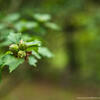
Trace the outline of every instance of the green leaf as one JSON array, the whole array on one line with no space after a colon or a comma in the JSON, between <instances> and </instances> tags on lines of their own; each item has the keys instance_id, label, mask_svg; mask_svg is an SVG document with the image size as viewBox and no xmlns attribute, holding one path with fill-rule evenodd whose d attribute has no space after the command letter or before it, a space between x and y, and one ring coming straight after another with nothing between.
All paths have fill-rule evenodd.
<instances>
[{"instance_id":1,"label":"green leaf","mask_svg":"<svg viewBox=\"0 0 100 100\"><path fill-rule=\"evenodd\" d=\"M20 18L20 14L16 13L12 14L10 14L4 18L4 21L8 22L12 22L16 21Z\"/></svg>"},{"instance_id":2,"label":"green leaf","mask_svg":"<svg viewBox=\"0 0 100 100\"><path fill-rule=\"evenodd\" d=\"M48 14L36 14L32 16L38 21L41 22L46 22L50 20L51 18L52 17Z\"/></svg>"},{"instance_id":3,"label":"green leaf","mask_svg":"<svg viewBox=\"0 0 100 100\"><path fill-rule=\"evenodd\" d=\"M13 52L12 51L8 51L4 54L6 55L13 54Z\"/></svg>"},{"instance_id":4,"label":"green leaf","mask_svg":"<svg viewBox=\"0 0 100 100\"><path fill-rule=\"evenodd\" d=\"M3 64L2 55L0 58L0 69Z\"/></svg>"},{"instance_id":5,"label":"green leaf","mask_svg":"<svg viewBox=\"0 0 100 100\"><path fill-rule=\"evenodd\" d=\"M39 47L38 51L40 55L44 56L45 57L51 58L53 55L48 48L44 47Z\"/></svg>"},{"instance_id":6,"label":"green leaf","mask_svg":"<svg viewBox=\"0 0 100 100\"><path fill-rule=\"evenodd\" d=\"M38 23L34 22L26 21L21 21L17 22L14 26L16 29L17 30L21 32L27 30L34 28L38 26Z\"/></svg>"},{"instance_id":7,"label":"green leaf","mask_svg":"<svg viewBox=\"0 0 100 100\"><path fill-rule=\"evenodd\" d=\"M21 33L10 33L8 36L8 41L10 41L12 43L19 43L19 42L21 39Z\"/></svg>"},{"instance_id":8,"label":"green leaf","mask_svg":"<svg viewBox=\"0 0 100 100\"><path fill-rule=\"evenodd\" d=\"M26 51L34 51L32 50L37 51L38 51L38 47L36 46L32 47L28 47Z\"/></svg>"},{"instance_id":9,"label":"green leaf","mask_svg":"<svg viewBox=\"0 0 100 100\"><path fill-rule=\"evenodd\" d=\"M26 22L25 27L28 29L34 28L38 26L38 23L34 22Z\"/></svg>"},{"instance_id":10,"label":"green leaf","mask_svg":"<svg viewBox=\"0 0 100 100\"><path fill-rule=\"evenodd\" d=\"M33 46L41 46L41 41L37 40L32 41L34 42L28 42L26 43L28 47Z\"/></svg>"},{"instance_id":11,"label":"green leaf","mask_svg":"<svg viewBox=\"0 0 100 100\"><path fill-rule=\"evenodd\" d=\"M60 30L60 27L56 24L51 22L47 22L46 24L45 22L45 26L48 28L49 28L53 30Z\"/></svg>"},{"instance_id":12,"label":"green leaf","mask_svg":"<svg viewBox=\"0 0 100 100\"><path fill-rule=\"evenodd\" d=\"M32 52L32 56L33 54L37 59L41 59L41 57L37 52L33 50Z\"/></svg>"},{"instance_id":13,"label":"green leaf","mask_svg":"<svg viewBox=\"0 0 100 100\"><path fill-rule=\"evenodd\" d=\"M8 55L7 55L3 57L3 65L5 65L9 66L9 68L10 72L11 72L17 68L18 66L24 62L24 59L15 58L15 57Z\"/></svg>"},{"instance_id":14,"label":"green leaf","mask_svg":"<svg viewBox=\"0 0 100 100\"><path fill-rule=\"evenodd\" d=\"M34 56L29 56L29 64L33 66L36 66L37 61L38 60L33 57Z\"/></svg>"},{"instance_id":15,"label":"green leaf","mask_svg":"<svg viewBox=\"0 0 100 100\"><path fill-rule=\"evenodd\" d=\"M23 40L27 41L31 39L31 36L29 34L26 34L22 35L22 40Z\"/></svg>"},{"instance_id":16,"label":"green leaf","mask_svg":"<svg viewBox=\"0 0 100 100\"><path fill-rule=\"evenodd\" d=\"M10 45L12 43L9 41L5 40L4 42L0 43L0 47L4 47Z\"/></svg>"}]
</instances>

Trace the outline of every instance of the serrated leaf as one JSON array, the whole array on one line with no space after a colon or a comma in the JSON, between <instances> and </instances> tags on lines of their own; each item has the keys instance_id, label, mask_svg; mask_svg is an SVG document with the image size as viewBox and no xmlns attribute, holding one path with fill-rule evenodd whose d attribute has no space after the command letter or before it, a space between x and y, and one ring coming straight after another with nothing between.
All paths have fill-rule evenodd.
<instances>
[{"instance_id":1,"label":"serrated leaf","mask_svg":"<svg viewBox=\"0 0 100 100\"><path fill-rule=\"evenodd\" d=\"M21 33L10 33L8 36L8 41L10 41L12 43L19 43L19 42L21 39Z\"/></svg>"},{"instance_id":2,"label":"serrated leaf","mask_svg":"<svg viewBox=\"0 0 100 100\"><path fill-rule=\"evenodd\" d=\"M25 43L28 44L26 45L30 47L31 46L41 46L41 41L35 40L33 42L29 42Z\"/></svg>"},{"instance_id":3,"label":"serrated leaf","mask_svg":"<svg viewBox=\"0 0 100 100\"><path fill-rule=\"evenodd\" d=\"M17 68L18 66L24 62L24 59L22 59L16 58L10 55L7 55L3 57L3 65L5 65L9 66L9 68L10 72L11 72Z\"/></svg>"},{"instance_id":4,"label":"serrated leaf","mask_svg":"<svg viewBox=\"0 0 100 100\"><path fill-rule=\"evenodd\" d=\"M33 57L34 56L29 56L29 64L33 66L36 66L37 61L38 60Z\"/></svg>"},{"instance_id":5,"label":"serrated leaf","mask_svg":"<svg viewBox=\"0 0 100 100\"><path fill-rule=\"evenodd\" d=\"M9 65L9 68L10 72L11 72L17 68L18 67L20 67L18 66L24 62L24 60L23 59L19 59L17 60L16 60L12 63L14 64Z\"/></svg>"},{"instance_id":6,"label":"serrated leaf","mask_svg":"<svg viewBox=\"0 0 100 100\"><path fill-rule=\"evenodd\" d=\"M33 54L37 59L41 59L41 57L37 52L33 50L32 52L32 56Z\"/></svg>"},{"instance_id":7,"label":"serrated leaf","mask_svg":"<svg viewBox=\"0 0 100 100\"><path fill-rule=\"evenodd\" d=\"M53 55L48 48L44 47L39 47L38 51L40 55L44 56L45 57L51 58Z\"/></svg>"},{"instance_id":8,"label":"serrated leaf","mask_svg":"<svg viewBox=\"0 0 100 100\"><path fill-rule=\"evenodd\" d=\"M29 34L26 34L22 35L22 40L23 40L27 41L31 39L31 36Z\"/></svg>"},{"instance_id":9,"label":"serrated leaf","mask_svg":"<svg viewBox=\"0 0 100 100\"><path fill-rule=\"evenodd\" d=\"M34 51L32 50L37 51L38 51L38 47L36 46L32 47L27 48L26 52L27 51Z\"/></svg>"}]
</instances>

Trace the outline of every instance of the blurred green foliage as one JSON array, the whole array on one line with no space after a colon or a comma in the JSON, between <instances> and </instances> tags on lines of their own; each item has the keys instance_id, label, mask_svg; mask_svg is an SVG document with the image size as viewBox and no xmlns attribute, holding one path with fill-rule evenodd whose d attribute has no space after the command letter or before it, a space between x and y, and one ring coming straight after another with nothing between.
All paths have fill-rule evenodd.
<instances>
[{"instance_id":1,"label":"blurred green foliage","mask_svg":"<svg viewBox=\"0 0 100 100\"><path fill-rule=\"evenodd\" d=\"M95 93L96 94L100 95L96 88L98 85L100 87L99 82L100 84L100 60L99 62L100 56L100 45L99 47L100 39L100 27L99 29L100 23L100 0L0 0L0 56L6 53L7 54L12 53L10 48L8 52L9 45L14 44L20 44L21 38L27 45L31 45L33 47L27 48L28 51L32 51L28 61L29 65L27 63L23 63L24 57L26 52L21 51L19 54L17 50L19 59L16 59L15 56L10 56L8 55L2 59L4 59L3 64L9 66L10 72L15 70L10 76L10 82L8 82L6 86L4 83L4 89L1 89L0 96L0 100L2 96L6 98L5 94L7 94L16 87L17 83L22 83L21 87L17 90L18 92L13 92L16 99L16 94L18 93L20 98L21 94L23 94L25 99L28 97L23 93L29 94L29 98L33 99L33 95L34 93L34 97L43 99L42 92L47 89L44 94L44 98L47 100L52 99L65 99L71 95L71 97L77 94L78 96L82 95L81 93L85 94L87 98L91 92L93 97ZM58 90L61 92L59 93L56 87L59 84L64 84L61 86L66 86L68 93L63 90ZM56 82L56 85L52 84L55 85L50 93L51 86L49 88L50 82ZM5 77L9 75L5 66L3 70ZM79 94L75 91L71 93L69 91L70 89L74 90L75 88L79 89ZM34 84L31 82L35 79L40 80ZM32 80L25 85L26 80L30 80L28 79ZM21 36L17 37L18 33L22 33ZM45 59L45 57L51 58L49 57L54 56L50 59ZM21 68L16 66L21 64L22 62ZM28 67L30 66L36 66L36 62L38 67ZM59 96L64 92L65 95ZM44 82L41 84L40 79ZM43 57L43 61L39 60ZM0 65L2 65L2 61L0 61ZM50 49L53 53L53 56L50 51ZM18 91L22 88L21 92ZM34 89L37 90L33 93ZM55 93L52 96L51 93ZM93 86L94 89L92 93ZM40 85L40 89L38 88ZM50 97L55 96L52 98ZM35 46L32 45L35 44ZM25 80L25 82L22 81ZM8 100L9 95L7 99ZM11 60L8 59L13 59Z\"/></svg>"},{"instance_id":2,"label":"blurred green foliage","mask_svg":"<svg viewBox=\"0 0 100 100\"><path fill-rule=\"evenodd\" d=\"M43 41L46 41L41 37L44 35L48 32L49 29L56 31L58 31L60 30L60 26L59 28L58 25L52 22L51 23L51 18L52 19L50 14L42 14L38 13L32 14L26 14L27 18L22 16L25 16L18 13L13 13L5 16L6 15L1 15L0 32L1 32L0 37L1 37L0 39L1 43L0 48L1 46L0 53L0 70L4 69L2 68L8 66L11 73L14 70L21 64L25 61L28 61L30 65L35 66L36 66L37 60L42 58L42 56L44 57L48 57L48 58L52 57L53 54L49 51L50 50L42 45L44 45ZM6 54L5 52L6 50Z\"/></svg>"},{"instance_id":3,"label":"blurred green foliage","mask_svg":"<svg viewBox=\"0 0 100 100\"><path fill-rule=\"evenodd\" d=\"M1 19L0 28L1 32L0 33L0 38L5 40L6 35L10 32L21 32L26 34L23 38L27 40L31 37L27 36L27 31L32 37L32 34L37 36L38 38L40 35L45 38L48 42L48 47L54 52L55 56L49 61L45 64L40 65L45 67L40 67L40 73L45 74L53 73L53 76L58 73L59 74L67 73L68 70L71 65L69 64L71 59L68 46L69 41L73 41L73 44L75 48L75 50L70 50L70 53L74 51L73 56L74 60L78 63L78 67L79 75L82 80L95 80L99 81L100 80L99 73L100 75L99 68L99 57L100 59L99 48L100 37L99 33L100 29L99 30L100 20L100 13L99 15L100 9L100 4L99 0L48 0L41 0L43 1L37 0L28 0L30 1L24 0L18 0L18 3L14 2L17 0L6 0L6 3L2 0L0 1L2 12L0 15L0 21ZM62 26L63 30L64 31L59 31L60 29L61 30L57 25L52 22L54 21L61 26ZM7 42L3 44L1 42L0 47L9 42L5 41ZM53 15L52 19L53 20L49 21L51 19L51 15ZM12 12L16 13L14 14L8 14ZM71 33L70 37L69 39L69 33ZM46 14L48 13L52 14L50 15ZM47 22L44 25L43 22ZM41 14L41 13L46 13L42 15ZM12 23L13 25L13 31L12 28ZM39 39L43 41L44 40L39 38ZM5 18L5 15L9 15L7 16ZM51 34L46 34L46 33L50 33ZM46 67L45 66L49 66L48 68ZM54 30L58 30L56 31L52 31ZM43 51L45 52L45 48ZM4 34L5 32L5 35L1 35ZM49 20L48 21L48 22L45 21ZM52 29L54 29L53 30L49 30ZM54 71L57 70L56 72Z\"/></svg>"}]
</instances>

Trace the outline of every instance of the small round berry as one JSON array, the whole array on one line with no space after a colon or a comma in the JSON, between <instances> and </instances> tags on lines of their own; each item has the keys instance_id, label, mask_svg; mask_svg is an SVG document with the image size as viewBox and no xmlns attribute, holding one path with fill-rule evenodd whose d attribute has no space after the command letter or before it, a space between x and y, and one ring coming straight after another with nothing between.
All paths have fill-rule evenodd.
<instances>
[{"instance_id":1,"label":"small round berry","mask_svg":"<svg viewBox=\"0 0 100 100\"><path fill-rule=\"evenodd\" d=\"M18 52L18 57L22 58L26 56L26 52L21 50Z\"/></svg>"},{"instance_id":2,"label":"small round berry","mask_svg":"<svg viewBox=\"0 0 100 100\"><path fill-rule=\"evenodd\" d=\"M13 52L15 52L19 50L19 48L17 44L13 44L9 46L9 50Z\"/></svg>"}]
</instances>

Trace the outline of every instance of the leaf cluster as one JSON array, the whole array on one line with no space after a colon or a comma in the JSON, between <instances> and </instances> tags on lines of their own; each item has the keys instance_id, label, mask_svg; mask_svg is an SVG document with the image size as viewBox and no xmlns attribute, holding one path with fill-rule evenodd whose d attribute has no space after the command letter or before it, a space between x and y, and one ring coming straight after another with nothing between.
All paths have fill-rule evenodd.
<instances>
[{"instance_id":1,"label":"leaf cluster","mask_svg":"<svg viewBox=\"0 0 100 100\"><path fill-rule=\"evenodd\" d=\"M22 64L26 61L32 66L36 66L36 62L37 63L39 59L42 59L42 57L47 57L49 58L53 56L53 55L47 47L45 47L43 42L44 40L41 36L45 35L48 31L49 30L59 31L60 29L60 27L56 24L52 22L52 20L51 15L47 14L35 14L27 15L27 17L22 17L24 16L18 13L13 13L15 14L10 14L6 16L1 17L0 20L0 43L1 41L0 48L0 70L3 70L4 67L7 66L9 67L9 71L11 72L17 68L20 64Z\"/></svg>"}]
</instances>

